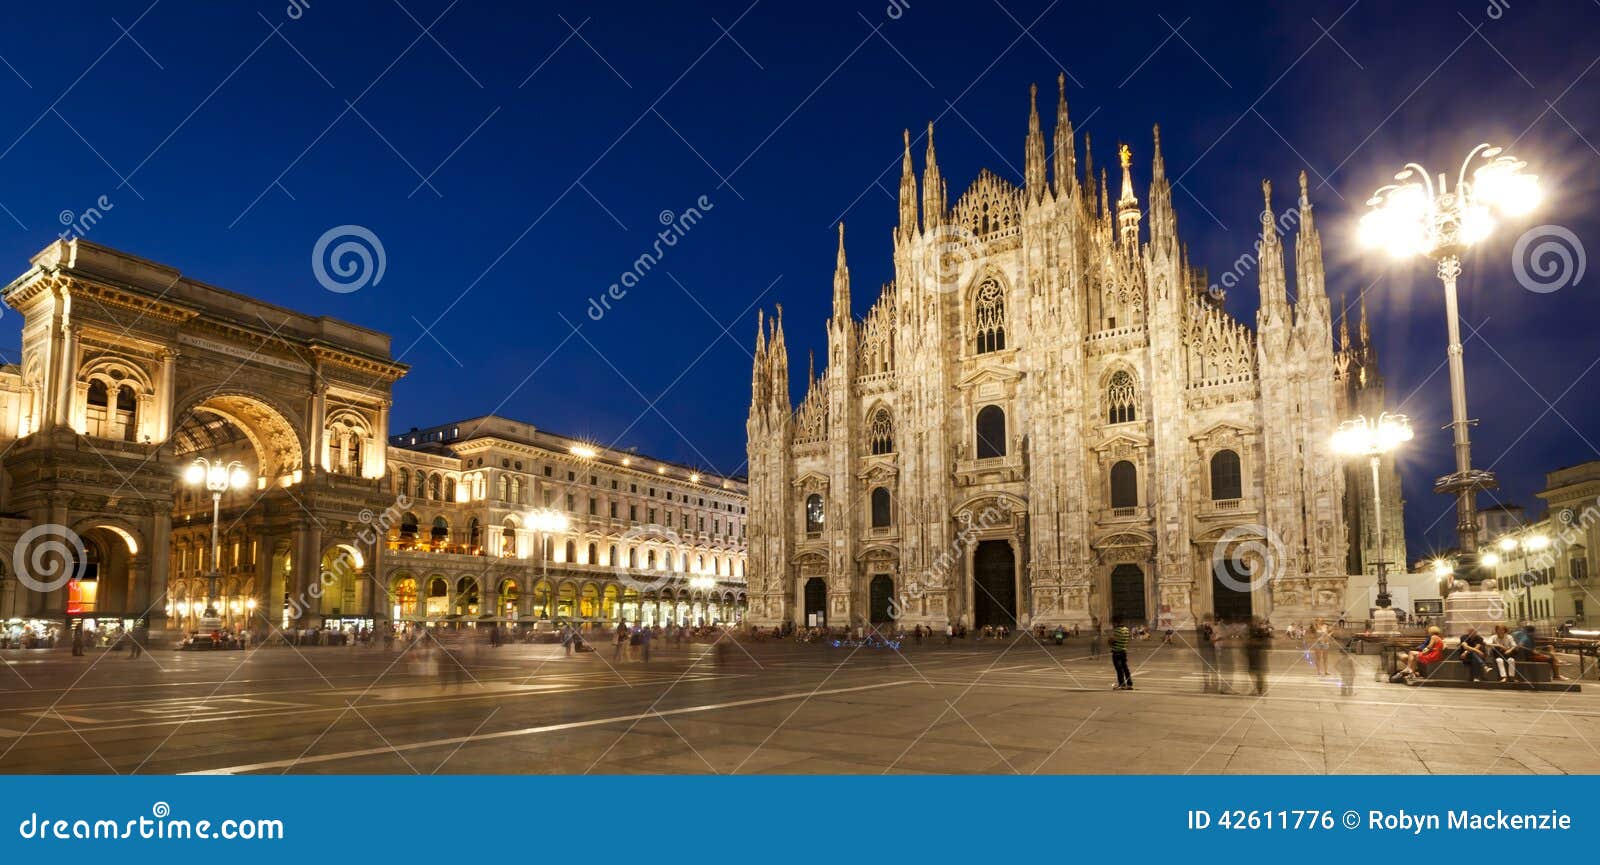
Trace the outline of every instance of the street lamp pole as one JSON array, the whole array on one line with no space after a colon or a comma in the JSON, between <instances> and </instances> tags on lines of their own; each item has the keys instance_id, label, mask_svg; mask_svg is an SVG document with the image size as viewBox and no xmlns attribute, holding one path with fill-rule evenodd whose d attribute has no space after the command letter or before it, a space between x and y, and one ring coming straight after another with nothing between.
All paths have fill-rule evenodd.
<instances>
[{"instance_id":1,"label":"street lamp pole","mask_svg":"<svg viewBox=\"0 0 1600 865\"><path fill-rule=\"evenodd\" d=\"M1398 633L1397 617L1391 609L1392 600L1388 588L1386 567L1390 563L1384 559L1380 467L1382 456L1413 438L1413 432L1406 415L1385 413L1372 420L1364 416L1343 422L1333 436L1332 445L1334 452L1346 456L1367 458L1372 476L1374 512L1374 537L1376 548L1376 589L1375 605L1378 609L1373 615L1373 632L1378 633Z\"/></svg>"},{"instance_id":2,"label":"street lamp pole","mask_svg":"<svg viewBox=\"0 0 1600 865\"><path fill-rule=\"evenodd\" d=\"M1379 558L1375 563L1377 570L1377 592L1375 600L1376 606L1382 609L1389 608L1393 604L1388 588L1386 569L1389 563L1386 559L1383 538L1380 477L1381 456L1375 452L1369 458L1373 488L1375 543Z\"/></svg>"},{"instance_id":3,"label":"street lamp pole","mask_svg":"<svg viewBox=\"0 0 1600 865\"><path fill-rule=\"evenodd\" d=\"M566 531L570 524L566 516L562 513L550 508L542 508L528 513L526 521L538 534L540 548L541 570L541 579L546 585L551 597L556 594L548 582L548 567L550 555L549 544L552 533ZM557 599L552 597L547 600L547 604L553 604Z\"/></svg>"},{"instance_id":4,"label":"street lamp pole","mask_svg":"<svg viewBox=\"0 0 1600 865\"><path fill-rule=\"evenodd\" d=\"M1447 359L1451 390L1454 472L1435 480L1434 492L1456 496L1458 543L1466 578L1475 583L1478 539L1476 493L1498 486L1493 472L1471 468L1469 427L1474 423L1468 418L1456 283L1461 270L1460 254L1471 245L1486 238L1494 229L1494 211L1511 217L1526 214L1537 205L1540 195L1536 176L1522 173L1526 163L1502 152L1502 148L1483 143L1470 150L1462 165L1453 191L1444 173L1439 174L1436 185L1430 172L1413 161L1395 175L1395 183L1380 188L1366 203L1373 208L1360 220L1363 244L1387 248L1397 259L1419 254L1434 260L1444 289L1448 338Z\"/></svg>"},{"instance_id":5,"label":"street lamp pole","mask_svg":"<svg viewBox=\"0 0 1600 865\"><path fill-rule=\"evenodd\" d=\"M202 615L205 620L215 620L219 617L216 606L220 576L220 501L223 493L231 488L240 489L249 484L249 474L237 459L224 464L220 460L214 461L199 456L185 471L184 480L191 485L203 484L212 495L213 511L210 567L206 575L207 583L207 594L206 605Z\"/></svg>"}]
</instances>

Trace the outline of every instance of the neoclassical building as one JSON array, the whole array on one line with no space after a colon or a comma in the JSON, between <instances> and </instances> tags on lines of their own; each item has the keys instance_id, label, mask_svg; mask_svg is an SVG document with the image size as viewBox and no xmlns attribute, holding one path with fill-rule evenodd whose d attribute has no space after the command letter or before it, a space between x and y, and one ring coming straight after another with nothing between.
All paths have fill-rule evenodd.
<instances>
[{"instance_id":1,"label":"neoclassical building","mask_svg":"<svg viewBox=\"0 0 1600 865\"><path fill-rule=\"evenodd\" d=\"M76 625L115 629L142 621L156 634L199 628L214 574L221 625L256 629L375 625L397 620L432 624L495 621L735 622L743 604L745 489L742 479L705 477L687 467L552 434L528 424L490 416L391 437L388 427L393 385L408 369L391 356L389 336L345 322L302 314L206 284L165 266L77 238L50 244L3 291L4 302L23 316L21 362L0 369L0 619L11 631ZM251 482L222 495L219 555L212 557L212 494L180 481L195 458L241 465ZM539 535L526 521L541 507L564 513L568 528Z\"/></svg>"},{"instance_id":2,"label":"neoclassical building","mask_svg":"<svg viewBox=\"0 0 1600 865\"><path fill-rule=\"evenodd\" d=\"M1302 173L1298 206L1277 214L1267 182L1258 249L1234 263L1236 275L1258 278L1262 297L1254 328L1233 317L1179 238L1157 129L1144 201L1136 195L1130 151L1120 148L1120 195L1094 170L1085 135L1081 165L1063 94L1049 157L1037 110L1030 110L1021 187L983 170L951 208L930 132L919 186L907 133L892 254L895 274L863 318L855 318L841 225L824 371L808 371L801 403L792 406L782 310L758 325L748 423L751 623L898 621L903 625L1085 623L1110 617L1181 626L1203 613L1289 621L1345 614L1350 575L1372 551L1350 554L1353 519L1369 511L1328 442L1345 415L1380 407L1382 394L1374 355L1347 339L1336 348L1321 247ZM1294 295L1287 284L1283 226L1294 226ZM1397 488L1386 495L1387 521L1399 526Z\"/></svg>"}]
</instances>

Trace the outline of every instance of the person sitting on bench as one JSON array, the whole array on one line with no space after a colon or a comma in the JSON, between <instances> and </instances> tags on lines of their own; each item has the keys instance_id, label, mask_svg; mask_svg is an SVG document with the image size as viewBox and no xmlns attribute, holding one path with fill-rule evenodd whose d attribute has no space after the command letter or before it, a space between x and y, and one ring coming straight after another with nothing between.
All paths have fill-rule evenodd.
<instances>
[{"instance_id":1,"label":"person sitting on bench","mask_svg":"<svg viewBox=\"0 0 1600 865\"><path fill-rule=\"evenodd\" d=\"M1443 643L1442 632L1437 626L1430 626L1426 642L1415 651L1398 653L1397 659L1404 667L1391 678L1395 681L1412 678L1421 674L1421 667L1436 663L1443 658Z\"/></svg>"},{"instance_id":2,"label":"person sitting on bench","mask_svg":"<svg viewBox=\"0 0 1600 865\"><path fill-rule=\"evenodd\" d=\"M1516 676L1516 656L1517 644L1504 624L1497 624L1494 628L1494 633L1487 641L1501 681L1513 681Z\"/></svg>"},{"instance_id":3,"label":"person sitting on bench","mask_svg":"<svg viewBox=\"0 0 1600 865\"><path fill-rule=\"evenodd\" d=\"M1559 672L1558 661L1553 653L1553 648L1547 644L1544 648L1551 648L1551 653L1540 652L1536 642L1536 630L1534 624L1526 623L1513 635L1518 645L1518 653L1525 661L1537 663L1548 663L1551 669L1552 679L1558 681L1563 679Z\"/></svg>"},{"instance_id":4,"label":"person sitting on bench","mask_svg":"<svg viewBox=\"0 0 1600 865\"><path fill-rule=\"evenodd\" d=\"M1488 654L1484 638L1480 635L1475 627L1469 626L1459 642L1459 657L1467 668L1470 682L1487 681L1488 665Z\"/></svg>"}]
</instances>

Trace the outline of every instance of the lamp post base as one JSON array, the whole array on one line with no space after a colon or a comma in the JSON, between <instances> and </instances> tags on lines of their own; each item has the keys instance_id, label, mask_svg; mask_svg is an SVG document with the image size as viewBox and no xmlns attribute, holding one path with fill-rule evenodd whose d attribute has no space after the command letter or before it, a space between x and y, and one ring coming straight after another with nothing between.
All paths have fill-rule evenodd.
<instances>
[{"instance_id":1,"label":"lamp post base","mask_svg":"<svg viewBox=\"0 0 1600 865\"><path fill-rule=\"evenodd\" d=\"M1444 600L1444 627L1447 636L1458 636L1465 633L1468 627L1476 627L1481 635L1492 633L1494 625L1505 623L1505 604L1498 591L1474 588L1453 590Z\"/></svg>"},{"instance_id":2,"label":"lamp post base","mask_svg":"<svg viewBox=\"0 0 1600 865\"><path fill-rule=\"evenodd\" d=\"M1379 607L1372 613L1372 634L1377 635L1395 635L1400 633L1397 614L1394 609L1387 607Z\"/></svg>"}]
</instances>

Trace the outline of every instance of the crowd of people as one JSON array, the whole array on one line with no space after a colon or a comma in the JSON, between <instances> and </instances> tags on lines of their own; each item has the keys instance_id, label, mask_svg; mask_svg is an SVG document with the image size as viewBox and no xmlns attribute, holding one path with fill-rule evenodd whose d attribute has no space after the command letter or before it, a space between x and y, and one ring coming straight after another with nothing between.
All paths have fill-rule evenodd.
<instances>
[{"instance_id":1,"label":"crowd of people","mask_svg":"<svg viewBox=\"0 0 1600 865\"><path fill-rule=\"evenodd\" d=\"M1552 645L1541 642L1534 624L1525 624L1513 631L1503 624L1496 624L1491 635L1485 638L1475 627L1468 627L1456 641L1455 658L1467 668L1469 681L1507 683L1525 681L1517 675L1517 662L1549 665L1552 680L1562 681L1558 657ZM1430 626L1422 642L1410 650L1400 652L1397 657L1397 670L1391 677L1392 681L1413 684L1425 678L1446 659L1449 650L1442 628Z\"/></svg>"}]
</instances>

